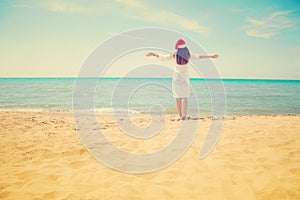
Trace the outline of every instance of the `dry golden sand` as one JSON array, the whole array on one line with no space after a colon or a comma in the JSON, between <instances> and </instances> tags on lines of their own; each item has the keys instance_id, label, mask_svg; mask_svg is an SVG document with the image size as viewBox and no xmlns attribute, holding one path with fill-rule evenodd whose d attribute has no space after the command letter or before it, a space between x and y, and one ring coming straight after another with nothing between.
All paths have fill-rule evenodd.
<instances>
[{"instance_id":1,"label":"dry golden sand","mask_svg":"<svg viewBox=\"0 0 300 200\"><path fill-rule=\"evenodd\" d=\"M209 118L200 119L198 132L195 141L186 153L179 160L169 167L153 173L135 175L118 172L106 167L94 159L81 143L76 131L72 115L68 114L28 112L10 112L0 111L0 120L1 147L0 184L0 199L131 199L246 199L300 199L300 115L249 116L231 117L226 118L221 138L211 153L204 159L199 159L199 151L205 135L211 122ZM114 144L125 150L133 152L146 152L162 147L173 139L174 133L180 127L180 122L172 120L175 116L168 116L165 127L160 135L148 141L126 140L111 117L101 117L99 126ZM141 118L136 118L136 124L146 125L148 120Z\"/></svg>"}]
</instances>

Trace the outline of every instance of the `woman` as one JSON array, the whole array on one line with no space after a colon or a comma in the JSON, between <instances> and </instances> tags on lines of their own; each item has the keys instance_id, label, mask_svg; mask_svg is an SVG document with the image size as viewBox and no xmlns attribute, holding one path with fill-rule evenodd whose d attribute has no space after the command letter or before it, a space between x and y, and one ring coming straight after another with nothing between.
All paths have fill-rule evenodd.
<instances>
[{"instance_id":1,"label":"woman","mask_svg":"<svg viewBox=\"0 0 300 200\"><path fill-rule=\"evenodd\" d=\"M154 56L158 58L160 60L170 60L172 59L176 61L176 68L172 78L172 87L173 95L176 99L176 104L179 116L181 120L185 120L186 119L187 107L188 102L187 99L189 97L190 93L190 85L188 71L188 64L190 59L214 58L216 58L219 56L217 54L211 55L191 55L188 48L186 47L185 42L184 40L180 39L176 42L175 46L176 52L172 54L168 55L162 55L156 54L152 52L147 53L146 56Z\"/></svg>"}]
</instances>

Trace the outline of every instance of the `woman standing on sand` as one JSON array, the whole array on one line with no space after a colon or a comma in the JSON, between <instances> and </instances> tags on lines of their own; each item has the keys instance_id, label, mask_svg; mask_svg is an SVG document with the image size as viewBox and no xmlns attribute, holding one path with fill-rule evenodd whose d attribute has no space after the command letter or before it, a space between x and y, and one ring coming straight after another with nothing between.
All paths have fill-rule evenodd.
<instances>
[{"instance_id":1,"label":"woman standing on sand","mask_svg":"<svg viewBox=\"0 0 300 200\"><path fill-rule=\"evenodd\" d=\"M191 55L188 48L186 47L185 42L184 40L180 39L176 42L175 46L176 52L172 54L166 55L154 54L156 53L150 52L145 55L148 56L154 56L158 58L160 60L172 60L172 59L176 60L176 68L172 78L172 89L174 98L176 98L176 104L180 120L185 120L186 118L187 110L187 106L188 102L187 99L190 95L190 85L188 71L188 67L189 59L215 58L219 58L217 54L211 55Z\"/></svg>"}]
</instances>

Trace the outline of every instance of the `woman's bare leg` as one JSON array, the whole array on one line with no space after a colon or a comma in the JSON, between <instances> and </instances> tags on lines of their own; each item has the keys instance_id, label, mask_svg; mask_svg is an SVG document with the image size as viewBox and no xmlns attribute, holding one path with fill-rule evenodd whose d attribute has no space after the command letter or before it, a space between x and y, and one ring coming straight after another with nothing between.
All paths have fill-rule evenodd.
<instances>
[{"instance_id":1,"label":"woman's bare leg","mask_svg":"<svg viewBox=\"0 0 300 200\"><path fill-rule=\"evenodd\" d=\"M188 102L187 98L182 98L182 103L181 101L182 105L182 109L181 107L182 115L182 119L185 120L187 112L187 108Z\"/></svg>"},{"instance_id":2,"label":"woman's bare leg","mask_svg":"<svg viewBox=\"0 0 300 200\"><path fill-rule=\"evenodd\" d=\"M181 98L176 98L176 104L178 112L180 119L182 117L182 113L181 108L182 107Z\"/></svg>"}]
</instances>

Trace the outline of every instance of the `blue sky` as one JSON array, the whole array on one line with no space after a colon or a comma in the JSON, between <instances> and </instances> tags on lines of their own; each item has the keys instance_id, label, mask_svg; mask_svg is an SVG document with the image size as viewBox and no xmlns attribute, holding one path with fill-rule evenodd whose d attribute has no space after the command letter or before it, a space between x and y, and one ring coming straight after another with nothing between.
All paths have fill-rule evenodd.
<instances>
[{"instance_id":1,"label":"blue sky","mask_svg":"<svg viewBox=\"0 0 300 200\"><path fill-rule=\"evenodd\" d=\"M300 1L294 0L278 1L274 0L254 1L243 0L239 1L219 1L215 0L209 1L200 0L188 1L168 0L164 1L154 0L150 1L132 0L92 1L72 0L0 0L0 77L48 77L74 77L78 74L81 64L88 56L91 51L104 41L116 34L129 30L144 27L162 27L176 30L194 39L206 49L208 53L217 53L221 56L214 62L223 78L263 78L300 79ZM106 75L108 76L119 76L119 69L117 68Z\"/></svg>"}]
</instances>

